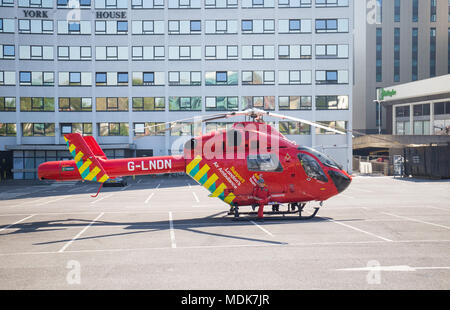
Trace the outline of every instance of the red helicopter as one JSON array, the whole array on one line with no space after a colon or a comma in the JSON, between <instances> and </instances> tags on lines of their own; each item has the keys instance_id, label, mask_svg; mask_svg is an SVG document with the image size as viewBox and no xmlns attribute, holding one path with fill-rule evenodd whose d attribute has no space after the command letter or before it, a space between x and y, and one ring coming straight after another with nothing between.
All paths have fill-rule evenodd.
<instances>
[{"instance_id":1,"label":"red helicopter","mask_svg":"<svg viewBox=\"0 0 450 310\"><path fill-rule=\"evenodd\" d=\"M238 116L249 116L253 121L235 122L231 128L191 138L184 144L183 155L117 159L108 159L94 138L76 133L64 135L67 146L74 160L46 162L37 167L39 180L55 180L59 181L80 180L95 181L100 183L99 193L103 183L109 179L126 176L172 173L184 172L211 192L210 197L217 197L230 206L229 214L237 218L243 213L238 210L243 206L252 206L254 211L258 207L257 218L263 218L263 214L289 214L298 213L300 219L311 219L317 214L319 207L315 208L310 216L301 216L307 202L316 201L322 206L323 201L344 191L351 182L352 178L341 166L328 156L311 148L297 145L262 120L263 116L267 116L288 119L342 134L346 132L306 120L256 109L198 117L196 121L204 122L216 119ZM173 130L178 121L173 121L164 130ZM263 212L266 205L272 205L272 212ZM287 204L287 211L280 211L281 204ZM254 214L257 212L247 212L244 214Z\"/></svg>"}]
</instances>

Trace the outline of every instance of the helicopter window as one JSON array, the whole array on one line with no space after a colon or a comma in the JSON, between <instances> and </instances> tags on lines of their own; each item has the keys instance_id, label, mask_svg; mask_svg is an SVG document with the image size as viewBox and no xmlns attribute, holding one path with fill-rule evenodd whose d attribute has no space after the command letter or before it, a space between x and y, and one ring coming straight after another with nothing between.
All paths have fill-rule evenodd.
<instances>
[{"instance_id":1,"label":"helicopter window","mask_svg":"<svg viewBox=\"0 0 450 310\"><path fill-rule=\"evenodd\" d=\"M324 172L317 161L311 156L306 154L300 153L299 152L298 157L305 172L308 177L316 179L324 182L328 182L328 180Z\"/></svg>"},{"instance_id":2,"label":"helicopter window","mask_svg":"<svg viewBox=\"0 0 450 310\"><path fill-rule=\"evenodd\" d=\"M258 171L275 172L279 172L283 171L283 168L276 154L261 154L257 155L248 155L247 160L247 164L249 172L250 171Z\"/></svg>"},{"instance_id":3,"label":"helicopter window","mask_svg":"<svg viewBox=\"0 0 450 310\"><path fill-rule=\"evenodd\" d=\"M321 162L323 164L327 166L333 167L335 168L342 169L342 166L338 164L338 163L328 156L313 149L308 147L302 146L303 147L299 147L298 150L303 151L305 151L312 154L318 158Z\"/></svg>"}]
</instances>

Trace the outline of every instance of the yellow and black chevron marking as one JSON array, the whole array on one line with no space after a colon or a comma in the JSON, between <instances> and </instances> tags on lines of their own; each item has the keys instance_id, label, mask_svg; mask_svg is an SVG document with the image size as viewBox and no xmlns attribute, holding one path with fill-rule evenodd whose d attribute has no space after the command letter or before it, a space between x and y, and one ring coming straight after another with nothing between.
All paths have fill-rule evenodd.
<instances>
[{"instance_id":1,"label":"yellow and black chevron marking","mask_svg":"<svg viewBox=\"0 0 450 310\"><path fill-rule=\"evenodd\" d=\"M95 165L91 166L92 162L90 159L83 161L83 157L84 155L82 151L77 152L75 144L70 144L68 139L65 136L64 138L67 146L69 150L75 161L77 167L82 179L90 181L94 181L98 182L103 183L109 179L109 177L106 173L102 172L102 169Z\"/></svg>"},{"instance_id":2,"label":"yellow and black chevron marking","mask_svg":"<svg viewBox=\"0 0 450 310\"><path fill-rule=\"evenodd\" d=\"M233 200L237 197L233 193L229 193L225 198L224 190L228 187L223 183L217 186L216 181L220 178L214 173L209 172L210 168L207 164L201 165L202 158L200 156L196 156L186 167L186 173L192 177L196 181L207 189L212 193L212 197L217 197L227 203L231 205Z\"/></svg>"}]
</instances>

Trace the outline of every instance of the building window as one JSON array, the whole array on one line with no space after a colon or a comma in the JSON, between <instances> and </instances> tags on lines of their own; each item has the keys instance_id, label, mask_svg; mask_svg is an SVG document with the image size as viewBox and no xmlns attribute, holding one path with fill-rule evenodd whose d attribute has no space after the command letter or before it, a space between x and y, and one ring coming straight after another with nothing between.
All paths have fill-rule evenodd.
<instances>
[{"instance_id":1,"label":"building window","mask_svg":"<svg viewBox=\"0 0 450 310\"><path fill-rule=\"evenodd\" d=\"M394 82L399 82L400 80L400 28L395 28L394 31Z\"/></svg>"},{"instance_id":2,"label":"building window","mask_svg":"<svg viewBox=\"0 0 450 310\"><path fill-rule=\"evenodd\" d=\"M237 111L238 109L238 97L224 97L219 96L215 97L206 97L205 107L206 111Z\"/></svg>"},{"instance_id":3,"label":"building window","mask_svg":"<svg viewBox=\"0 0 450 310\"><path fill-rule=\"evenodd\" d=\"M274 0L242 0L242 8L274 8Z\"/></svg>"},{"instance_id":4,"label":"building window","mask_svg":"<svg viewBox=\"0 0 450 310\"><path fill-rule=\"evenodd\" d=\"M311 73L311 71L305 70L290 70L288 71L279 71L278 73L279 85L291 85L312 84Z\"/></svg>"},{"instance_id":5,"label":"building window","mask_svg":"<svg viewBox=\"0 0 450 310\"><path fill-rule=\"evenodd\" d=\"M236 45L224 45L222 46L205 46L205 59L208 60L217 60L234 59L238 59L238 46Z\"/></svg>"},{"instance_id":6,"label":"building window","mask_svg":"<svg viewBox=\"0 0 450 310\"><path fill-rule=\"evenodd\" d=\"M132 21L132 34L145 35L149 35L164 34L164 21L162 20L136 20Z\"/></svg>"},{"instance_id":7,"label":"building window","mask_svg":"<svg viewBox=\"0 0 450 310\"><path fill-rule=\"evenodd\" d=\"M412 13L412 21L414 22L418 22L419 18L419 0L412 0L413 4Z\"/></svg>"},{"instance_id":8,"label":"building window","mask_svg":"<svg viewBox=\"0 0 450 310\"><path fill-rule=\"evenodd\" d=\"M376 22L377 24L381 24L382 22L382 18L383 4L383 0L376 0Z\"/></svg>"},{"instance_id":9,"label":"building window","mask_svg":"<svg viewBox=\"0 0 450 310\"><path fill-rule=\"evenodd\" d=\"M16 110L16 101L15 97L0 97L0 111L3 112L15 112Z\"/></svg>"},{"instance_id":10,"label":"building window","mask_svg":"<svg viewBox=\"0 0 450 310\"><path fill-rule=\"evenodd\" d=\"M205 8L237 8L238 6L238 0L205 0Z\"/></svg>"},{"instance_id":11,"label":"building window","mask_svg":"<svg viewBox=\"0 0 450 310\"><path fill-rule=\"evenodd\" d=\"M281 96L279 97L278 98L279 110L311 110L312 106L312 97L308 96Z\"/></svg>"},{"instance_id":12,"label":"building window","mask_svg":"<svg viewBox=\"0 0 450 310\"><path fill-rule=\"evenodd\" d=\"M96 20L95 23L95 34L120 35L124 35L128 33L128 21L112 21Z\"/></svg>"},{"instance_id":13,"label":"building window","mask_svg":"<svg viewBox=\"0 0 450 310\"><path fill-rule=\"evenodd\" d=\"M340 131L344 131L345 132L347 128L347 121L318 121L318 123L324 126L333 128ZM338 133L324 129L316 127L316 134L319 135L335 135Z\"/></svg>"},{"instance_id":14,"label":"building window","mask_svg":"<svg viewBox=\"0 0 450 310\"><path fill-rule=\"evenodd\" d=\"M61 7L70 8L70 0L56 0L58 8ZM81 8L89 8L91 5L91 0L79 0L79 4ZM49 1L51 0L46 0Z\"/></svg>"},{"instance_id":15,"label":"building window","mask_svg":"<svg viewBox=\"0 0 450 310\"><path fill-rule=\"evenodd\" d=\"M91 52L91 47L89 46L58 46L58 60L91 60L92 57Z\"/></svg>"},{"instance_id":16,"label":"building window","mask_svg":"<svg viewBox=\"0 0 450 310\"><path fill-rule=\"evenodd\" d=\"M316 106L316 110L348 110L349 108L349 97L347 96L316 96L316 100L315 104Z\"/></svg>"},{"instance_id":17,"label":"building window","mask_svg":"<svg viewBox=\"0 0 450 310\"><path fill-rule=\"evenodd\" d=\"M275 47L272 45L257 45L249 46L246 45L242 46L242 59L273 59L275 58L274 53Z\"/></svg>"},{"instance_id":18,"label":"building window","mask_svg":"<svg viewBox=\"0 0 450 310\"><path fill-rule=\"evenodd\" d=\"M137 136L164 136L166 127L164 123L158 122L147 122L143 123L134 123L134 135Z\"/></svg>"},{"instance_id":19,"label":"building window","mask_svg":"<svg viewBox=\"0 0 450 310\"><path fill-rule=\"evenodd\" d=\"M169 46L169 60L201 60L201 46Z\"/></svg>"},{"instance_id":20,"label":"building window","mask_svg":"<svg viewBox=\"0 0 450 310\"><path fill-rule=\"evenodd\" d=\"M0 45L0 59L15 59L15 46L13 45Z\"/></svg>"},{"instance_id":21,"label":"building window","mask_svg":"<svg viewBox=\"0 0 450 310\"><path fill-rule=\"evenodd\" d=\"M268 33L274 33L275 31L275 20L271 19L265 19L263 20L242 20L241 27L242 33L245 34L249 34Z\"/></svg>"},{"instance_id":22,"label":"building window","mask_svg":"<svg viewBox=\"0 0 450 310\"><path fill-rule=\"evenodd\" d=\"M164 46L133 46L132 49L132 59L135 60L164 60L165 58L165 50Z\"/></svg>"},{"instance_id":23,"label":"building window","mask_svg":"<svg viewBox=\"0 0 450 310\"><path fill-rule=\"evenodd\" d=\"M348 45L334 44L320 44L316 45L316 57L322 59L343 58L348 58L349 56L349 47Z\"/></svg>"},{"instance_id":24,"label":"building window","mask_svg":"<svg viewBox=\"0 0 450 310\"><path fill-rule=\"evenodd\" d=\"M228 130L232 129L233 123L227 122L207 122L205 128L205 133L208 134L213 132L217 132L223 130Z\"/></svg>"},{"instance_id":25,"label":"building window","mask_svg":"<svg viewBox=\"0 0 450 310\"><path fill-rule=\"evenodd\" d=\"M418 104L413 106L413 115L414 117L419 116L429 116L430 114L430 104Z\"/></svg>"},{"instance_id":26,"label":"building window","mask_svg":"<svg viewBox=\"0 0 450 310\"><path fill-rule=\"evenodd\" d=\"M22 123L22 136L25 137L49 136L51 137L55 136L55 124L53 123Z\"/></svg>"},{"instance_id":27,"label":"building window","mask_svg":"<svg viewBox=\"0 0 450 310\"><path fill-rule=\"evenodd\" d=\"M235 20L206 20L205 23L205 33L208 34L237 34L237 21Z\"/></svg>"},{"instance_id":28,"label":"building window","mask_svg":"<svg viewBox=\"0 0 450 310\"><path fill-rule=\"evenodd\" d=\"M202 102L201 97L169 97L169 111L201 111L202 109Z\"/></svg>"},{"instance_id":29,"label":"building window","mask_svg":"<svg viewBox=\"0 0 450 310\"><path fill-rule=\"evenodd\" d=\"M126 46L96 46L96 60L118 60L116 61L128 60L128 47Z\"/></svg>"},{"instance_id":30,"label":"building window","mask_svg":"<svg viewBox=\"0 0 450 310\"><path fill-rule=\"evenodd\" d=\"M206 72L205 75L205 80L206 86L217 85L238 85L238 72L234 71L213 71L211 72Z\"/></svg>"},{"instance_id":31,"label":"building window","mask_svg":"<svg viewBox=\"0 0 450 310\"><path fill-rule=\"evenodd\" d=\"M61 131L61 135L73 133L78 133L84 135L92 135L92 123L61 123L60 125Z\"/></svg>"},{"instance_id":32,"label":"building window","mask_svg":"<svg viewBox=\"0 0 450 310\"><path fill-rule=\"evenodd\" d=\"M16 84L16 77L15 79L16 72L14 71L0 71L0 86L12 86Z\"/></svg>"},{"instance_id":33,"label":"building window","mask_svg":"<svg viewBox=\"0 0 450 310\"><path fill-rule=\"evenodd\" d=\"M19 77L20 85L23 86L54 86L54 72L48 72L28 71L20 71L19 73Z\"/></svg>"},{"instance_id":34,"label":"building window","mask_svg":"<svg viewBox=\"0 0 450 310\"><path fill-rule=\"evenodd\" d=\"M432 77L436 76L436 28L431 28L430 31L430 77Z\"/></svg>"},{"instance_id":35,"label":"building window","mask_svg":"<svg viewBox=\"0 0 450 310\"><path fill-rule=\"evenodd\" d=\"M414 81L418 80L418 33L418 28L413 28L412 31L412 81Z\"/></svg>"},{"instance_id":36,"label":"building window","mask_svg":"<svg viewBox=\"0 0 450 310\"><path fill-rule=\"evenodd\" d=\"M316 19L315 26L316 24L316 33L337 33L348 32L349 30L349 23L348 19Z\"/></svg>"},{"instance_id":37,"label":"building window","mask_svg":"<svg viewBox=\"0 0 450 310\"><path fill-rule=\"evenodd\" d=\"M173 35L174 34L201 34L201 21L197 20L169 20L168 23L168 33Z\"/></svg>"},{"instance_id":38,"label":"building window","mask_svg":"<svg viewBox=\"0 0 450 310\"><path fill-rule=\"evenodd\" d=\"M280 121L279 124L279 132L284 135L310 135L311 133L311 126L309 125L298 122L294 122Z\"/></svg>"},{"instance_id":39,"label":"building window","mask_svg":"<svg viewBox=\"0 0 450 310\"><path fill-rule=\"evenodd\" d=\"M20 97L20 111L23 112L53 112L55 111L54 102L54 98L52 97Z\"/></svg>"},{"instance_id":40,"label":"building window","mask_svg":"<svg viewBox=\"0 0 450 310\"><path fill-rule=\"evenodd\" d=\"M170 131L170 135L173 136L192 136L199 134L201 134L201 126L195 126L195 124L179 122L177 122L177 126L173 127ZM193 127L198 127L196 128Z\"/></svg>"},{"instance_id":41,"label":"building window","mask_svg":"<svg viewBox=\"0 0 450 310\"><path fill-rule=\"evenodd\" d=\"M128 73L126 72L96 72L96 86L127 86L128 84Z\"/></svg>"},{"instance_id":42,"label":"building window","mask_svg":"<svg viewBox=\"0 0 450 310\"><path fill-rule=\"evenodd\" d=\"M278 55L279 59L311 59L312 57L312 46L310 45L279 45L278 48Z\"/></svg>"},{"instance_id":43,"label":"building window","mask_svg":"<svg viewBox=\"0 0 450 310\"><path fill-rule=\"evenodd\" d=\"M430 0L430 22L436 22L437 20L437 0Z\"/></svg>"},{"instance_id":44,"label":"building window","mask_svg":"<svg viewBox=\"0 0 450 310\"><path fill-rule=\"evenodd\" d=\"M62 86L91 86L92 84L91 76L91 72L59 72L59 85Z\"/></svg>"},{"instance_id":45,"label":"building window","mask_svg":"<svg viewBox=\"0 0 450 310\"><path fill-rule=\"evenodd\" d=\"M156 9L158 8L163 9L164 7L164 0L132 0L131 5L132 5L132 9Z\"/></svg>"},{"instance_id":46,"label":"building window","mask_svg":"<svg viewBox=\"0 0 450 310\"><path fill-rule=\"evenodd\" d=\"M312 31L311 20L309 19L281 19L277 22L279 23L278 32L281 33L311 33Z\"/></svg>"},{"instance_id":47,"label":"building window","mask_svg":"<svg viewBox=\"0 0 450 310\"><path fill-rule=\"evenodd\" d=\"M201 3L200 0L169 0L168 3L169 10L170 9L176 9L181 8L179 9L188 8L199 8L201 7Z\"/></svg>"},{"instance_id":48,"label":"building window","mask_svg":"<svg viewBox=\"0 0 450 310\"><path fill-rule=\"evenodd\" d=\"M96 100L96 111L101 112L105 112L105 111L109 112L114 111L127 111L129 110L128 105L128 98L126 97L97 97Z\"/></svg>"},{"instance_id":49,"label":"building window","mask_svg":"<svg viewBox=\"0 0 450 310\"><path fill-rule=\"evenodd\" d=\"M312 0L278 0L278 7L281 8L309 8L313 5L311 4ZM327 1L325 0L317 0L316 3L316 7L318 7L325 6ZM347 0L339 0L339 2L345 1L349 1ZM329 2L337 2L334 0L332 1Z\"/></svg>"},{"instance_id":50,"label":"building window","mask_svg":"<svg viewBox=\"0 0 450 310\"><path fill-rule=\"evenodd\" d=\"M346 70L320 70L316 71L316 84L347 84L349 83L348 76L348 71Z\"/></svg>"},{"instance_id":51,"label":"building window","mask_svg":"<svg viewBox=\"0 0 450 310\"><path fill-rule=\"evenodd\" d=\"M163 97L133 97L132 100L132 108L134 112L141 111L164 111L165 109L165 98Z\"/></svg>"},{"instance_id":52,"label":"building window","mask_svg":"<svg viewBox=\"0 0 450 310\"><path fill-rule=\"evenodd\" d=\"M57 26L58 24L58 34L68 34L72 35L73 34L90 35L91 33L91 22L89 21L85 21L71 22L64 20L59 20Z\"/></svg>"},{"instance_id":53,"label":"building window","mask_svg":"<svg viewBox=\"0 0 450 310\"><path fill-rule=\"evenodd\" d=\"M245 96L243 97L242 98L242 110L244 110L252 108L257 108L267 110L274 110L275 108L275 97L273 96Z\"/></svg>"},{"instance_id":54,"label":"building window","mask_svg":"<svg viewBox=\"0 0 450 310\"><path fill-rule=\"evenodd\" d=\"M0 7L14 7L14 0L0 0ZM49 0L45 0L51 4L51 2L53 1ZM20 4L19 2L19 6L20 8Z\"/></svg>"},{"instance_id":55,"label":"building window","mask_svg":"<svg viewBox=\"0 0 450 310\"><path fill-rule=\"evenodd\" d=\"M91 112L92 110L92 99L87 97L59 97L58 100L59 111L62 112Z\"/></svg>"},{"instance_id":56,"label":"building window","mask_svg":"<svg viewBox=\"0 0 450 310\"><path fill-rule=\"evenodd\" d=\"M400 10L401 12L400 7L401 9L400 4L400 0L395 0L394 5L394 22L400 22Z\"/></svg>"},{"instance_id":57,"label":"building window","mask_svg":"<svg viewBox=\"0 0 450 310\"><path fill-rule=\"evenodd\" d=\"M15 25L15 20L13 19L0 18L0 33L13 33L15 32L15 28L14 23Z\"/></svg>"},{"instance_id":58,"label":"building window","mask_svg":"<svg viewBox=\"0 0 450 310\"><path fill-rule=\"evenodd\" d=\"M376 32L376 82L382 82L382 29L377 27Z\"/></svg>"},{"instance_id":59,"label":"building window","mask_svg":"<svg viewBox=\"0 0 450 310\"><path fill-rule=\"evenodd\" d=\"M164 72L158 72L151 71L147 72L133 72L132 75L132 82L133 86L160 86L164 85L165 81L164 82L165 77Z\"/></svg>"},{"instance_id":60,"label":"building window","mask_svg":"<svg viewBox=\"0 0 450 310\"><path fill-rule=\"evenodd\" d=\"M45 20L35 19L31 20L27 19L19 19L18 23L19 27L19 33L24 34L52 34L53 32L53 20Z\"/></svg>"},{"instance_id":61,"label":"building window","mask_svg":"<svg viewBox=\"0 0 450 310\"><path fill-rule=\"evenodd\" d=\"M169 86L200 86L201 84L201 71L170 71L169 74Z\"/></svg>"},{"instance_id":62,"label":"building window","mask_svg":"<svg viewBox=\"0 0 450 310\"><path fill-rule=\"evenodd\" d=\"M98 128L99 136L128 136L129 134L129 123L111 122L109 123L98 123Z\"/></svg>"},{"instance_id":63,"label":"building window","mask_svg":"<svg viewBox=\"0 0 450 310\"><path fill-rule=\"evenodd\" d=\"M242 71L242 85L274 85L275 83L275 71Z\"/></svg>"},{"instance_id":64,"label":"building window","mask_svg":"<svg viewBox=\"0 0 450 310\"><path fill-rule=\"evenodd\" d=\"M0 136L7 137L15 137L17 133L16 124L14 123L0 123Z\"/></svg>"},{"instance_id":65,"label":"building window","mask_svg":"<svg viewBox=\"0 0 450 310\"><path fill-rule=\"evenodd\" d=\"M118 9L116 8L124 9L128 8L127 0L94 0L95 2L95 8L98 9Z\"/></svg>"},{"instance_id":66,"label":"building window","mask_svg":"<svg viewBox=\"0 0 450 310\"><path fill-rule=\"evenodd\" d=\"M39 45L33 46L21 46L23 45L19 46L19 59L24 60L54 60L53 50L53 46L37 46Z\"/></svg>"}]
</instances>

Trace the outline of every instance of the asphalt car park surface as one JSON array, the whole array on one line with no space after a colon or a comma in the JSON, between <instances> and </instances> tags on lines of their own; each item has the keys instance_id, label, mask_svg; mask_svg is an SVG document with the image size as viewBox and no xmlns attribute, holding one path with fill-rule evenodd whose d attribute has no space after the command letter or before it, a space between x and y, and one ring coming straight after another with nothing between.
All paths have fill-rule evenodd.
<instances>
[{"instance_id":1,"label":"asphalt car park surface","mask_svg":"<svg viewBox=\"0 0 450 310\"><path fill-rule=\"evenodd\" d=\"M267 216L264 221L258 221L252 216L243 216L237 221L226 215L229 207L217 198L210 198L207 191L188 177L157 176L129 179L126 187L103 188L98 197L90 197L97 192L97 184L77 182L28 186L22 185L0 185L0 289L314 289L450 289L450 181L441 181L357 176L345 192L326 201L314 220L299 221L297 215Z\"/></svg>"}]
</instances>

